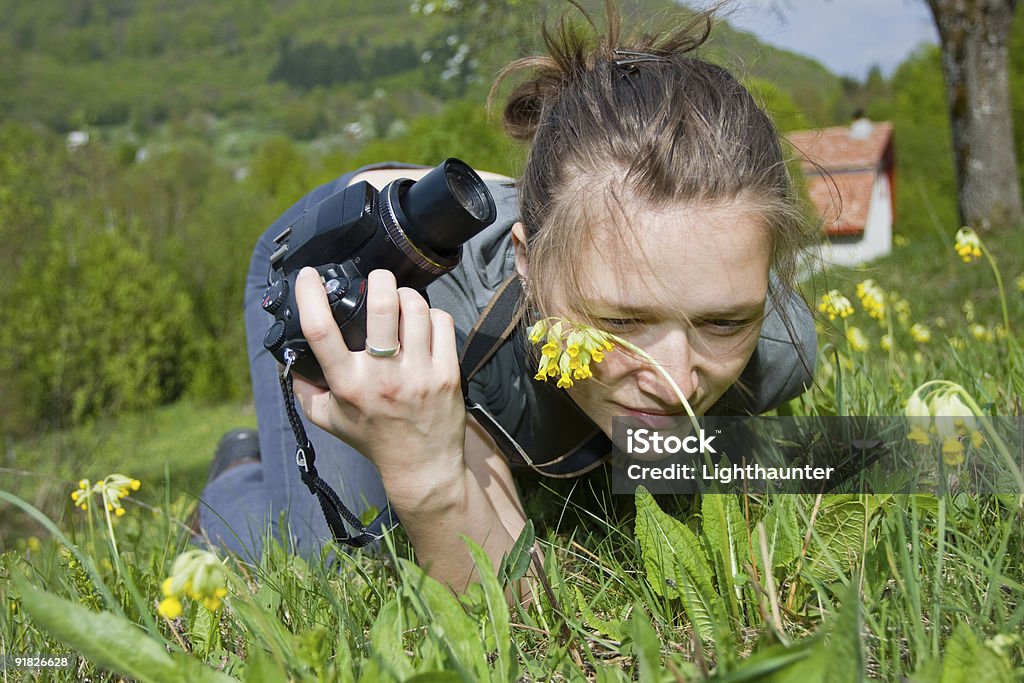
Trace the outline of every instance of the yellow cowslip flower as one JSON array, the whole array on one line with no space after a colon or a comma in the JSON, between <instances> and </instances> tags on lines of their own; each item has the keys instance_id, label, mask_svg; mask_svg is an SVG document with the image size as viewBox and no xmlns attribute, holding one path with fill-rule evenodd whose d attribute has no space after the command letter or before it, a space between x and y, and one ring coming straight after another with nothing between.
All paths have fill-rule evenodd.
<instances>
[{"instance_id":1,"label":"yellow cowslip flower","mask_svg":"<svg viewBox=\"0 0 1024 683\"><path fill-rule=\"evenodd\" d=\"M924 344L930 342L931 338L931 333L928 327L920 323L916 323L911 327L910 332L912 337L916 342Z\"/></svg>"},{"instance_id":2,"label":"yellow cowslip flower","mask_svg":"<svg viewBox=\"0 0 1024 683\"><path fill-rule=\"evenodd\" d=\"M167 597L162 600L158 607L158 612L166 618L172 620L180 616L182 609L182 605L179 599L175 597Z\"/></svg>"},{"instance_id":3,"label":"yellow cowslip flower","mask_svg":"<svg viewBox=\"0 0 1024 683\"><path fill-rule=\"evenodd\" d=\"M879 343L882 350L887 351L891 350L892 346L892 338L890 334L884 334L881 338Z\"/></svg>"},{"instance_id":4,"label":"yellow cowslip flower","mask_svg":"<svg viewBox=\"0 0 1024 683\"><path fill-rule=\"evenodd\" d=\"M898 234L893 237L894 246L902 248L910 245L910 240L906 236L901 234Z\"/></svg>"},{"instance_id":5,"label":"yellow cowslip flower","mask_svg":"<svg viewBox=\"0 0 1024 683\"><path fill-rule=\"evenodd\" d=\"M213 612L219 609L223 598L227 596L227 573L222 562L212 552L195 549L184 552L178 556L172 566L171 575L162 582L161 591L164 597L158 608L159 613L169 619L176 618L182 611L181 597L186 596L194 600L201 601L206 609Z\"/></svg>"},{"instance_id":6,"label":"yellow cowslip flower","mask_svg":"<svg viewBox=\"0 0 1024 683\"><path fill-rule=\"evenodd\" d=\"M911 317L911 309L909 301L901 298L895 301L893 305L893 309L896 315L897 320L900 324L905 326L909 321Z\"/></svg>"},{"instance_id":7,"label":"yellow cowslip flower","mask_svg":"<svg viewBox=\"0 0 1024 683\"><path fill-rule=\"evenodd\" d=\"M859 352L865 352L870 348L870 344L867 338L859 328L851 326L846 330L846 337L852 350Z\"/></svg>"},{"instance_id":8,"label":"yellow cowslip flower","mask_svg":"<svg viewBox=\"0 0 1024 683\"><path fill-rule=\"evenodd\" d=\"M79 481L78 489L72 492L71 497L77 507L83 510L87 510L89 501L94 495L98 498L99 504L103 505L107 513L112 512L118 517L124 515L125 511L120 502L132 492L140 489L141 481L116 473L109 475L102 480L91 484L87 478Z\"/></svg>"},{"instance_id":9,"label":"yellow cowslip flower","mask_svg":"<svg viewBox=\"0 0 1024 683\"><path fill-rule=\"evenodd\" d=\"M1024 293L1024 274L1017 276L1014 281L1017 288L1020 292Z\"/></svg>"},{"instance_id":10,"label":"yellow cowslip flower","mask_svg":"<svg viewBox=\"0 0 1024 683\"><path fill-rule=\"evenodd\" d=\"M952 467L964 463L964 439L969 436L971 445L979 448L984 442L984 437L977 427L976 417L969 407L962 401L955 391L948 391L936 395L932 402L931 409L935 416L935 430L942 441L942 450L944 462Z\"/></svg>"},{"instance_id":11,"label":"yellow cowslip flower","mask_svg":"<svg viewBox=\"0 0 1024 683\"><path fill-rule=\"evenodd\" d=\"M965 226L960 228L956 235L955 249L965 263L969 263L982 256L981 241L979 237L975 231L969 227Z\"/></svg>"},{"instance_id":12,"label":"yellow cowslip flower","mask_svg":"<svg viewBox=\"0 0 1024 683\"><path fill-rule=\"evenodd\" d=\"M586 325L555 318L545 318L534 324L528 331L529 340L535 344L545 341L541 351L541 356L535 380L546 381L548 377L558 376L557 388L571 388L575 380L583 380L593 377L591 363L600 363L604 358L604 352L614 348L607 334Z\"/></svg>"},{"instance_id":13,"label":"yellow cowslip flower","mask_svg":"<svg viewBox=\"0 0 1024 683\"><path fill-rule=\"evenodd\" d=\"M929 431L931 427L931 412L926 402L920 396L916 390L908 399L905 408L905 412L910 428L906 438L916 443L927 446L930 442Z\"/></svg>"},{"instance_id":14,"label":"yellow cowslip flower","mask_svg":"<svg viewBox=\"0 0 1024 683\"><path fill-rule=\"evenodd\" d=\"M973 337L979 341L990 342L994 341L994 332L982 324L974 324L969 328Z\"/></svg>"},{"instance_id":15,"label":"yellow cowslip flower","mask_svg":"<svg viewBox=\"0 0 1024 683\"><path fill-rule=\"evenodd\" d=\"M967 322L974 322L975 316L975 307L973 301L969 300L965 300L962 306L962 311Z\"/></svg>"},{"instance_id":16,"label":"yellow cowslip flower","mask_svg":"<svg viewBox=\"0 0 1024 683\"><path fill-rule=\"evenodd\" d=\"M861 302L862 306L869 316L878 320L883 320L886 314L885 293L872 278L863 281L856 286L856 293Z\"/></svg>"},{"instance_id":17,"label":"yellow cowslip flower","mask_svg":"<svg viewBox=\"0 0 1024 683\"><path fill-rule=\"evenodd\" d=\"M848 298L843 295L837 290L833 289L822 296L818 308L819 312L826 314L831 322L837 318L845 318L854 313L854 310Z\"/></svg>"},{"instance_id":18,"label":"yellow cowslip flower","mask_svg":"<svg viewBox=\"0 0 1024 683\"><path fill-rule=\"evenodd\" d=\"M966 349L966 341L962 337L958 336L950 337L947 340L951 348L958 351Z\"/></svg>"}]
</instances>

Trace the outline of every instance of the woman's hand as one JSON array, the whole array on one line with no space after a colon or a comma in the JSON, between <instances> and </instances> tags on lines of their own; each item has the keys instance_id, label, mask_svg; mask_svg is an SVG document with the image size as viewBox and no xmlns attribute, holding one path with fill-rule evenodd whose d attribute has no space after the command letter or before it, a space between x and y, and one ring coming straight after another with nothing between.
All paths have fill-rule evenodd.
<instances>
[{"instance_id":1,"label":"woman's hand","mask_svg":"<svg viewBox=\"0 0 1024 683\"><path fill-rule=\"evenodd\" d=\"M428 501L433 490L459 481L467 472L463 453L466 424L453 320L447 312L431 308L416 290L397 287L393 273L379 269L368 274L366 345L378 349L400 349L393 357L373 357L368 351L350 352L332 316L321 280L315 270L305 267L296 280L296 296L302 331L323 371L328 388L317 387L296 375L294 391L309 420L353 446L376 463L391 500L401 506L403 500L413 507Z\"/></svg>"}]
</instances>

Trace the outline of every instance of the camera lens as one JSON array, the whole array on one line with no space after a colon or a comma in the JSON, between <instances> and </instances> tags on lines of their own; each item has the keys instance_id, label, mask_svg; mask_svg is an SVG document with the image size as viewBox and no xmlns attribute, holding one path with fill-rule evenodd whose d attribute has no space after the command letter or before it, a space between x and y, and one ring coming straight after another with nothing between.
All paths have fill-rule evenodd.
<instances>
[{"instance_id":1,"label":"camera lens","mask_svg":"<svg viewBox=\"0 0 1024 683\"><path fill-rule=\"evenodd\" d=\"M451 194L466 211L476 219L482 221L487 219L491 210L489 198L485 195L486 189L479 182L477 178L469 177L461 166L450 165L446 170L446 178Z\"/></svg>"},{"instance_id":2,"label":"camera lens","mask_svg":"<svg viewBox=\"0 0 1024 683\"><path fill-rule=\"evenodd\" d=\"M463 243L496 219L495 204L483 180L465 163L457 159L448 159L413 184L409 180L400 185L398 180L388 187L389 198L393 192L398 196L396 217L412 244L425 246L438 254L450 254L457 251Z\"/></svg>"}]
</instances>

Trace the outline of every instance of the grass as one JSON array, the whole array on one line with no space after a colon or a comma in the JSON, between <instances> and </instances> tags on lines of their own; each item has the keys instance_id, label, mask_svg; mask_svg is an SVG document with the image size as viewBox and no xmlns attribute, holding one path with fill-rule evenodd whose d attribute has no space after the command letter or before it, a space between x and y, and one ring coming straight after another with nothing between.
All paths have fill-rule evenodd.
<instances>
[{"instance_id":1,"label":"grass","mask_svg":"<svg viewBox=\"0 0 1024 683\"><path fill-rule=\"evenodd\" d=\"M138 414L100 420L79 428L42 435L9 444L3 471L4 489L43 510L59 523L71 522L70 493L82 477L97 480L112 472L124 472L144 482L145 486L134 498L151 505L160 504L168 494L172 499L191 500L200 495L218 439L227 431L236 427L255 426L255 415L251 407L234 404L212 405L188 400ZM0 503L0 550L9 550L11 542L41 532L38 523Z\"/></svg>"},{"instance_id":2,"label":"grass","mask_svg":"<svg viewBox=\"0 0 1024 683\"><path fill-rule=\"evenodd\" d=\"M577 480L520 480L532 532L544 547L547 584L531 607L506 606L502 583L514 584L528 564L516 553L458 600L407 560L410 551L400 532L388 538L381 553L338 554L307 562L271 545L257 567L227 559L226 603L213 612L185 596L182 614L169 619L158 614L162 583L186 543L175 521L187 514L220 434L253 421L252 413L241 407L184 403L15 444L9 450L3 497L4 552L0 557L0 642L7 653L64 652L76 655L76 668L54 679L218 680L224 674L250 681L526 680L671 681L1013 681L1024 675L1024 498L1018 495L646 496L613 496L603 470ZM914 388L931 379L956 380L989 415L1019 415L1024 386L1022 334L988 340L971 335L971 323L994 330L1002 315L986 262L963 265L952 251L952 239L924 234L864 271L830 271L814 290L839 288L858 308L851 317L822 325L818 385L788 407L797 415L899 415ZM142 480L141 502L108 524L102 512L73 510L68 495L79 477L97 479L116 470ZM905 321L892 317L892 348L882 351L878 341L891 329L860 311L853 284L870 276L886 291L898 290L911 309ZM1016 235L986 241L1004 271L1011 322L1024 319L1024 294L1012 283L1024 270ZM861 353L845 339L850 326L861 328L871 347ZM917 321L930 327L930 342L915 342L909 328ZM963 319L963 301L975 303L974 322ZM48 680L49 673L20 671L31 679Z\"/></svg>"}]
</instances>

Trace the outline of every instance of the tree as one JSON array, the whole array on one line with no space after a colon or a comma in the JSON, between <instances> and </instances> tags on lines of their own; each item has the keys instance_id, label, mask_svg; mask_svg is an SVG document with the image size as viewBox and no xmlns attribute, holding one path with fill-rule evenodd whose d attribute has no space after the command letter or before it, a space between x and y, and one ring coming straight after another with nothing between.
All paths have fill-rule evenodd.
<instances>
[{"instance_id":1,"label":"tree","mask_svg":"<svg viewBox=\"0 0 1024 683\"><path fill-rule=\"evenodd\" d=\"M1009 229L1021 225L1022 207L1014 138L1009 82L1009 35L1017 0L927 0L940 36L951 126L961 222L981 230Z\"/></svg>"}]
</instances>

